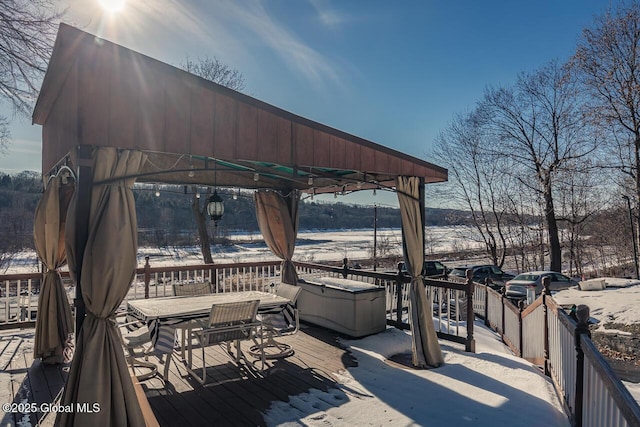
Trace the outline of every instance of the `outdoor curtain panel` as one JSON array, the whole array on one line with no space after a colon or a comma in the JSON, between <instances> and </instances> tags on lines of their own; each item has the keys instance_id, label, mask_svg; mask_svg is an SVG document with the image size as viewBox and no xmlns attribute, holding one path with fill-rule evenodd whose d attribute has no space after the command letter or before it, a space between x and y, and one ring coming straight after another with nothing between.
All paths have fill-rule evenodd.
<instances>
[{"instance_id":1,"label":"outdoor curtain panel","mask_svg":"<svg viewBox=\"0 0 640 427\"><path fill-rule=\"evenodd\" d=\"M96 413L61 413L57 421L60 425L101 427L112 426L144 426L144 419L137 401L130 374L125 359L115 319L115 312L125 297L135 276L137 245L137 224L132 187L135 179L124 179L96 185L103 180L139 174L147 157L141 152L111 148L96 148L93 153L93 184L91 195L88 234L80 275L82 296L88 312L77 338L75 354L63 396L63 405L79 403L100 404L100 411ZM75 240L76 239L75 195L68 215L66 239L70 270L74 276L77 271Z\"/></svg>"},{"instance_id":2,"label":"outdoor curtain panel","mask_svg":"<svg viewBox=\"0 0 640 427\"><path fill-rule=\"evenodd\" d=\"M298 278L295 266L291 260L294 252L298 228L298 209L300 197L300 192L296 190L292 191L288 197L274 191L261 190L254 193L257 218L260 230L267 245L274 254L283 260L281 278L283 283L297 285Z\"/></svg>"},{"instance_id":3,"label":"outdoor curtain panel","mask_svg":"<svg viewBox=\"0 0 640 427\"><path fill-rule=\"evenodd\" d=\"M424 228L421 212L424 208L421 204L419 196L421 181L418 177L401 177L396 177L396 186L401 214L404 258L407 269L411 276L410 293L410 322L412 330L412 362L415 367L424 368L431 366L437 367L445 363L438 340L433 321L432 307L427 297L421 274L424 261Z\"/></svg>"},{"instance_id":4,"label":"outdoor curtain panel","mask_svg":"<svg viewBox=\"0 0 640 427\"><path fill-rule=\"evenodd\" d=\"M73 332L72 315L69 303L63 287L61 277L58 270L66 263L66 253L64 245L65 218L74 188L72 181L62 184L62 176L55 176L50 179L36 208L34 222L34 238L36 253L46 269L44 273L38 301L38 311L35 330L34 358L42 358L43 362L49 364L65 362L64 354L69 342L69 337Z\"/></svg>"}]
</instances>

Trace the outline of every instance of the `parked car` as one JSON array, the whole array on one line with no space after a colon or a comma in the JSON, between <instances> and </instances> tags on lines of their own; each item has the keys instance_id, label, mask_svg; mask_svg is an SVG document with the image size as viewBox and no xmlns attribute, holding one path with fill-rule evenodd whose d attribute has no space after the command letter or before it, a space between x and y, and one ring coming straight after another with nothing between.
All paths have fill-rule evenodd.
<instances>
[{"instance_id":1,"label":"parked car","mask_svg":"<svg viewBox=\"0 0 640 427\"><path fill-rule=\"evenodd\" d=\"M560 290L572 287L578 285L579 283L567 276L560 273L549 271L534 271L520 274L511 280L507 281L506 286L506 297L514 299L523 299L527 297L527 288L535 289L535 296L541 295L543 288L542 281L544 277L549 276L551 279L550 290Z\"/></svg>"},{"instance_id":2,"label":"parked car","mask_svg":"<svg viewBox=\"0 0 640 427\"><path fill-rule=\"evenodd\" d=\"M516 276L505 272L495 265L474 265L470 266L462 266L453 268L449 273L450 277L456 277L466 279L466 270L471 269L473 272L472 281L479 283L485 283L489 278L489 286L497 290L502 289L507 281L512 279Z\"/></svg>"},{"instance_id":3,"label":"parked car","mask_svg":"<svg viewBox=\"0 0 640 427\"><path fill-rule=\"evenodd\" d=\"M448 273L449 269L445 265L439 261L429 260L425 260L423 268L423 275L427 277L434 276L444 277ZM399 267L403 274L408 274L404 262L400 262ZM393 271L390 270L386 273L397 273L397 270Z\"/></svg>"}]
</instances>

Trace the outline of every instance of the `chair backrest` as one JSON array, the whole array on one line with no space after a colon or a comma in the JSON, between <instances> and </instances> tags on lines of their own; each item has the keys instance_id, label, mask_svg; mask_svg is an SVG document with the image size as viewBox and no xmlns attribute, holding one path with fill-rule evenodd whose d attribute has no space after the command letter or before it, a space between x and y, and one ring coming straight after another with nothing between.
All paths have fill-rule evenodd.
<instances>
[{"instance_id":1,"label":"chair backrest","mask_svg":"<svg viewBox=\"0 0 640 427\"><path fill-rule=\"evenodd\" d=\"M246 338L250 336L250 328L255 328L258 324L256 318L260 300L251 300L250 301L223 303L213 304L209 315L208 326L203 331L203 335L206 336L205 345L209 345L220 342Z\"/></svg>"},{"instance_id":2,"label":"chair backrest","mask_svg":"<svg viewBox=\"0 0 640 427\"><path fill-rule=\"evenodd\" d=\"M280 283L277 288L276 293L279 296L289 299L291 306L295 306L299 295L302 289L300 286L296 286L284 283Z\"/></svg>"},{"instance_id":3,"label":"chair backrest","mask_svg":"<svg viewBox=\"0 0 640 427\"><path fill-rule=\"evenodd\" d=\"M213 304L209 316L208 327L241 325L256 322L256 317L260 301L258 300L252 300L250 301L234 302Z\"/></svg>"},{"instance_id":4,"label":"chair backrest","mask_svg":"<svg viewBox=\"0 0 640 427\"><path fill-rule=\"evenodd\" d=\"M175 296L195 296L206 295L212 293L212 288L211 283L207 282L201 282L199 283L177 283L173 284L173 291Z\"/></svg>"}]
</instances>

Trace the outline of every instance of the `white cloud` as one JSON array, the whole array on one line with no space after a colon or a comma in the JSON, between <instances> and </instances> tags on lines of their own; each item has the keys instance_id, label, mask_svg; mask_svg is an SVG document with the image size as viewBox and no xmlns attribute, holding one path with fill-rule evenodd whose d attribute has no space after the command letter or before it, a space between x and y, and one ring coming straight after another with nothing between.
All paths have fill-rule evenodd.
<instances>
[{"instance_id":1,"label":"white cloud","mask_svg":"<svg viewBox=\"0 0 640 427\"><path fill-rule=\"evenodd\" d=\"M235 25L241 25L245 31L254 33L260 41L270 48L295 72L299 72L312 83L319 85L326 81L331 81L338 84L340 79L335 66L330 60L310 46L306 44L298 37L271 17L260 1L250 0L246 2L230 1L220 2L219 6L222 13L228 14Z\"/></svg>"},{"instance_id":2,"label":"white cloud","mask_svg":"<svg viewBox=\"0 0 640 427\"><path fill-rule=\"evenodd\" d=\"M309 0L312 5L317 11L319 20L325 25L329 27L334 27L344 23L346 21L346 17L342 14L339 13L336 9L332 8L328 0Z\"/></svg>"},{"instance_id":3,"label":"white cloud","mask_svg":"<svg viewBox=\"0 0 640 427\"><path fill-rule=\"evenodd\" d=\"M36 141L23 139L18 139L10 142L7 148L6 154L0 155L0 171L7 173L14 173L28 170L41 171L41 153L42 145L40 141Z\"/></svg>"}]
</instances>

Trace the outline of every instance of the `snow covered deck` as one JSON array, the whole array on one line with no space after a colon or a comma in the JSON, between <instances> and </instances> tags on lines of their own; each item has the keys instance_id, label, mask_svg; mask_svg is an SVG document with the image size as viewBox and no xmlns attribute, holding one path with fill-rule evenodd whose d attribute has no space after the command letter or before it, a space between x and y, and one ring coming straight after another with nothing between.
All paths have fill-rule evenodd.
<instances>
[{"instance_id":1,"label":"snow covered deck","mask_svg":"<svg viewBox=\"0 0 640 427\"><path fill-rule=\"evenodd\" d=\"M160 425L334 425L468 425L531 425L532 421L545 426L569 426L549 380L536 367L510 354L498 337L476 322L478 345L477 354L465 353L462 346L441 341L447 365L434 370L415 370L389 360L393 354L410 353L410 339L406 332L394 329L359 340L346 340L325 329L304 325L299 334L287 338L296 351L295 355L272 363L262 377L253 377L247 372L240 373L216 348L207 348L218 364L210 369L211 376L220 382L205 389L189 376L182 363L172 364L169 384L166 390L158 378L141 383ZM49 403L67 377L62 367L45 367L32 359L33 330L5 331L0 334L0 388L3 394L3 403L20 402ZM36 425L36 414L10 414L5 412L1 425Z\"/></svg>"}]
</instances>

